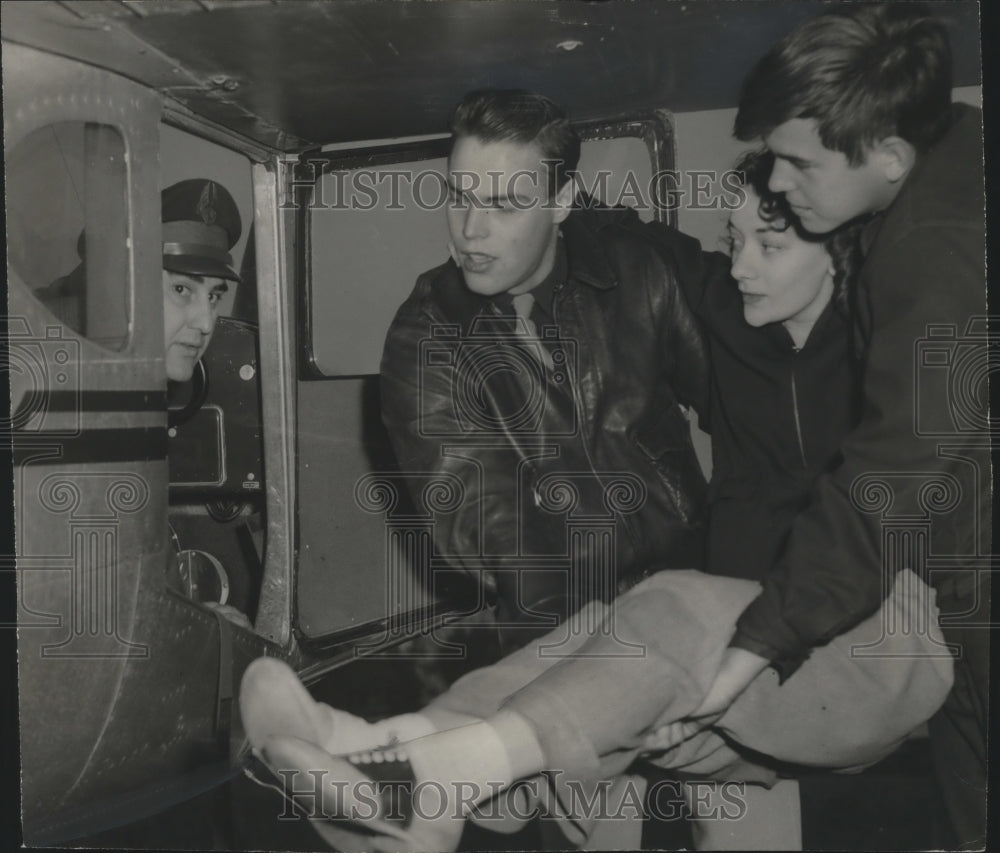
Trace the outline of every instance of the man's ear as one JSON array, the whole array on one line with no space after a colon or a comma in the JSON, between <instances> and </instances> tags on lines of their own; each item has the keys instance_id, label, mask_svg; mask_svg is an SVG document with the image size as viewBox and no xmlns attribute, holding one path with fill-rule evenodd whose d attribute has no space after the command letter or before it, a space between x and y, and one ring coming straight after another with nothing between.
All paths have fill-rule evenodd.
<instances>
[{"instance_id":1,"label":"man's ear","mask_svg":"<svg viewBox=\"0 0 1000 853\"><path fill-rule=\"evenodd\" d=\"M916 161L916 149L912 144L898 136L889 136L876 143L871 150L869 156L877 166L889 183L897 183L906 177Z\"/></svg>"},{"instance_id":2,"label":"man's ear","mask_svg":"<svg viewBox=\"0 0 1000 853\"><path fill-rule=\"evenodd\" d=\"M557 224L562 222L567 218L573 207L576 196L576 186L575 179L572 175L557 192L554 198L553 222Z\"/></svg>"}]
</instances>

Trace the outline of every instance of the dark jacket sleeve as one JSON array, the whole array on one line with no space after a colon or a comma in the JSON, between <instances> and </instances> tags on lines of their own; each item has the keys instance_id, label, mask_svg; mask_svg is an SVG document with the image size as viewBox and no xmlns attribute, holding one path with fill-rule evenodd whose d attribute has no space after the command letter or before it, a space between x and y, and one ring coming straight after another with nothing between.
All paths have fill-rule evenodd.
<instances>
[{"instance_id":1,"label":"dark jacket sleeve","mask_svg":"<svg viewBox=\"0 0 1000 853\"><path fill-rule=\"evenodd\" d=\"M615 227L622 228L654 249L663 267L650 271L646 278L656 292L651 294L651 316L656 317L664 324L662 337L663 345L662 358L678 400L696 411L700 420L707 419L709 406L709 370L708 351L702 326L689 306L687 293L698 294L706 287L707 281L720 275L719 257L724 259L724 274L728 277L728 260L717 253L703 253L698 240L664 223L642 221L634 209L621 206L608 207L590 202L579 214L593 231Z\"/></svg>"},{"instance_id":2,"label":"dark jacket sleeve","mask_svg":"<svg viewBox=\"0 0 1000 853\"><path fill-rule=\"evenodd\" d=\"M954 348L965 333L970 317L985 312L982 230L970 225L934 223L909 229L871 258L865 269L860 289L871 317L864 374L862 419L843 444L843 465L817 482L808 508L797 517L784 556L765 581L761 595L742 613L732 644L769 658L786 677L809 654L809 649L848 630L878 609L897 571L907 566L920 570L919 544L908 554L904 538L891 543L886 539L887 526L902 518L927 519L932 541L923 543L927 553L977 554L975 532L989 501L987 478L957 452L942 452L941 436L923 434L916 413L920 410L948 413L954 402L946 376L927 373L918 357L931 325L945 324L955 334Z\"/></svg>"},{"instance_id":3,"label":"dark jacket sleeve","mask_svg":"<svg viewBox=\"0 0 1000 853\"><path fill-rule=\"evenodd\" d=\"M719 276L723 267L728 277L728 261L714 253L703 253L699 241L664 223L655 222L643 223L634 210L617 208L605 213L606 221L612 221L640 238L654 249L663 267L646 277L657 292L649 296L654 305L650 312L664 324L661 338L663 345L662 358L678 400L697 411L700 420L707 421L709 406L709 358L703 327L688 303L689 294L700 296L710 280ZM719 266L719 257L724 259L723 265Z\"/></svg>"},{"instance_id":4,"label":"dark jacket sleeve","mask_svg":"<svg viewBox=\"0 0 1000 853\"><path fill-rule=\"evenodd\" d=\"M652 222L644 226L646 235L656 248L671 274L672 284L670 291L671 307L667 314L672 328L665 339L668 349L666 356L673 369L674 384L679 398L697 412L701 429L709 429L709 410L710 364L707 338L710 328L701 310L707 295L728 284L730 265L728 257L718 252L703 252L698 240L662 223Z\"/></svg>"}]
</instances>

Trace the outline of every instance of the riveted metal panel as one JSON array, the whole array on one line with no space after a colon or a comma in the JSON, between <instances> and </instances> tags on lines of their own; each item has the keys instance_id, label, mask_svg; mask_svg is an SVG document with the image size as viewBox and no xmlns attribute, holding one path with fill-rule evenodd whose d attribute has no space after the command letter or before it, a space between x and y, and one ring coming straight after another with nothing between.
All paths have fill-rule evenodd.
<instances>
[{"instance_id":1,"label":"riveted metal panel","mask_svg":"<svg viewBox=\"0 0 1000 853\"><path fill-rule=\"evenodd\" d=\"M77 333L35 297L41 282L26 280L25 265L11 264L8 307L12 417L0 427L14 445L15 564L18 571L18 653L24 838L28 844L64 841L130 820L196 793L206 767L229 774L227 746L218 744L217 703L224 691L235 689L242 668L267 645L250 630L223 627L213 613L168 591L166 415L161 269L159 135L161 100L157 93L108 72L17 45L3 45L5 143L9 154L37 130L65 124L112 128L123 142L123 211L115 213L125 243L124 262L103 280L125 305L129 328L119 348L105 346ZM221 635L230 635L231 665L220 682ZM18 197L8 197L9 217L31 187L29 172ZM104 226L108 204L95 205L93 223ZM34 241L12 252L39 251ZM81 206L91 211L84 186Z\"/></svg>"}]
</instances>

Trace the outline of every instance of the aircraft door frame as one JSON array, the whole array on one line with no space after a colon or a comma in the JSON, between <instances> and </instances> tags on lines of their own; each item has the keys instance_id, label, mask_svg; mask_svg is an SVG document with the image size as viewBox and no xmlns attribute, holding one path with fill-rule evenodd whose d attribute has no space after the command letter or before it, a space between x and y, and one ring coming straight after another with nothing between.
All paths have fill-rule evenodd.
<instances>
[{"instance_id":1,"label":"aircraft door frame","mask_svg":"<svg viewBox=\"0 0 1000 853\"><path fill-rule=\"evenodd\" d=\"M267 529L262 585L255 629L264 638L283 647L294 646L291 628L296 539L296 503L295 452L296 420L294 363L295 350L294 294L288 284L288 233L293 221L290 212L279 205L279 192L287 177L282 161L276 158L268 162L256 162L252 165L258 310L262 320L258 329L261 366L261 414L264 419L272 418L271 426L263 429L264 465L267 487L266 505Z\"/></svg>"},{"instance_id":2,"label":"aircraft door frame","mask_svg":"<svg viewBox=\"0 0 1000 853\"><path fill-rule=\"evenodd\" d=\"M24 282L15 262L9 264L8 319L12 418L4 426L13 443L22 765L32 771L25 777L23 815L26 837L31 826L45 823L61 803L71 803L85 776L93 773L93 759L109 722L122 673L129 661L150 657L149 647L133 640L140 586L163 582L167 554L166 515L167 483L165 387L159 233L159 97L152 91L106 71L19 45L4 43L5 139L8 155L32 132L62 123L83 123L85 141L91 128L102 125L117 132L123 144L123 207L116 221L124 224L125 250L117 249L124 281L101 283L124 300L128 334L118 351L87 338L47 309L34 293L44 282ZM19 200L8 194L8 225ZM94 201L95 211L116 203L113 198ZM102 165L91 163L84 154L85 177ZM93 748L65 750L67 739ZM92 205L85 185L82 208ZM109 187L95 176L97 191Z\"/></svg>"}]
</instances>

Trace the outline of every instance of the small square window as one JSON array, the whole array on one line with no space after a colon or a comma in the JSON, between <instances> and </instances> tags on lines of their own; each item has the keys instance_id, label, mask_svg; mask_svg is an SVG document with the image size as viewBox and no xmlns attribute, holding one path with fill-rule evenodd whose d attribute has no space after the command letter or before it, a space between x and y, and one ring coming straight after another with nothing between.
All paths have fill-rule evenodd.
<instances>
[{"instance_id":1,"label":"small square window","mask_svg":"<svg viewBox=\"0 0 1000 853\"><path fill-rule=\"evenodd\" d=\"M116 127L90 122L63 122L42 127L25 137L8 156L6 165L9 266L45 308L67 327L109 350L121 350L127 345L130 330L129 233L126 188L126 161L124 140Z\"/></svg>"}]
</instances>

